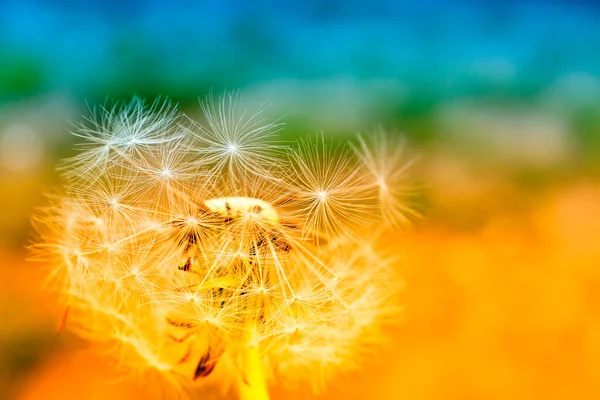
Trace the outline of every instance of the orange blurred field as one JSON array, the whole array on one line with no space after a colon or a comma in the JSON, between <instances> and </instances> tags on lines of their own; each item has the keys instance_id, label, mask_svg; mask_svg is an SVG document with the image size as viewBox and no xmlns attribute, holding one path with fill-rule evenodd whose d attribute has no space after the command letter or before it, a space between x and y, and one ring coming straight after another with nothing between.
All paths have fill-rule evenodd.
<instances>
[{"instance_id":1,"label":"orange blurred field","mask_svg":"<svg viewBox=\"0 0 600 400\"><path fill-rule=\"evenodd\" d=\"M389 343L364 362L362 370L339 378L327 391L316 398L373 399L598 399L600 393L600 186L584 181L561 185L532 195L500 184L486 191L460 192L455 184L453 193L445 192L442 185L432 192L431 218L422 222L413 230L388 239L393 242L401 256L398 266L407 283L404 293L406 312L403 322L391 331ZM42 266L23 262L23 252L5 252L1 258L0 307L3 322L0 328L0 398L24 400L51 399L152 399L161 397L121 378L114 365L71 334L56 335L53 330L61 312L54 304L55 298L40 289L44 274ZM275 388L271 392L273 399L309 398L308 392L291 393ZM456 223L457 216L470 214L478 215L478 222L467 228Z\"/></svg>"}]
</instances>

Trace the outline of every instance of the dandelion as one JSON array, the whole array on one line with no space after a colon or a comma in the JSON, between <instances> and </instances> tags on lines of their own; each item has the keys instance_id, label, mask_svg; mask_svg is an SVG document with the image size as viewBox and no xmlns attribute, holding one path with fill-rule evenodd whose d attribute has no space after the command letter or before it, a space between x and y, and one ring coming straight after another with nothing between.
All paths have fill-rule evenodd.
<instances>
[{"instance_id":1,"label":"dandelion","mask_svg":"<svg viewBox=\"0 0 600 400\"><path fill-rule=\"evenodd\" d=\"M63 297L66 310L62 322L86 338L101 344L131 371L145 378L155 373L164 387L181 396L205 384L236 388L242 398L266 399L268 384L311 384L317 391L334 375L349 368L360 368L362 351L378 343L384 325L394 320L399 310L394 296L402 284L394 274L393 260L383 254L374 239L388 225L395 225L407 218L399 198L404 171L396 141L383 142L381 133L373 144L362 138L354 149L332 144L321 135L290 148L276 139L279 123L264 121L260 115L247 113L232 95L219 100L217 105L203 104L207 125L187 119L168 103L157 102L147 106L138 98L127 104L97 110L90 126L80 126L76 134L85 140L77 155L63 164L64 187L33 219L40 239L33 245L34 257L51 262L50 282Z\"/></svg>"}]
</instances>

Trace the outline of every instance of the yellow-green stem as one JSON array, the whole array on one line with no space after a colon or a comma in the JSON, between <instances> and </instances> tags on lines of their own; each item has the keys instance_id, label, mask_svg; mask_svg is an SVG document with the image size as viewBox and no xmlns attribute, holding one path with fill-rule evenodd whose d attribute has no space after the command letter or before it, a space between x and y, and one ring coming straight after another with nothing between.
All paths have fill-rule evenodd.
<instances>
[{"instance_id":1,"label":"yellow-green stem","mask_svg":"<svg viewBox=\"0 0 600 400\"><path fill-rule=\"evenodd\" d=\"M240 400L268 400L269 398L265 377L260 356L258 350L255 346L252 346L247 349L245 356L245 381L241 382L239 390Z\"/></svg>"}]
</instances>

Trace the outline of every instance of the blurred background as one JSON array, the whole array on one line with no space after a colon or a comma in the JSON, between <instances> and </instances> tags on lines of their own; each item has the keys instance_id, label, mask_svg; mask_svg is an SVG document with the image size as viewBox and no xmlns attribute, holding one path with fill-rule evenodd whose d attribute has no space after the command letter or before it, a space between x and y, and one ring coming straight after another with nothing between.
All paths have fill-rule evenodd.
<instances>
[{"instance_id":1,"label":"blurred background","mask_svg":"<svg viewBox=\"0 0 600 400\"><path fill-rule=\"evenodd\" d=\"M267 112L286 121L285 136L291 138L320 131L342 138L380 126L406 136L420 158L413 175L421 191L415 204L426 217L411 230L387 238L402 255L398 266L407 282L404 298L407 312L402 325L391 330L387 346L367 360L360 372L340 377L321 398L364 399L600 399L600 6L595 0L482 0L360 1L348 0L260 1L0 0L0 373L0 399L154 399L133 383L121 380L113 365L71 334L56 335L54 329L61 313L52 295L41 289L45 274L44 265L25 262L31 208L44 203L43 193L57 182L54 163L72 153L74 138L66 132L92 106L109 100L127 100L135 95L150 99L166 95L192 115L199 114L198 98L235 89L248 104L270 103ZM290 398L291 394L275 388L273 398Z\"/></svg>"}]
</instances>

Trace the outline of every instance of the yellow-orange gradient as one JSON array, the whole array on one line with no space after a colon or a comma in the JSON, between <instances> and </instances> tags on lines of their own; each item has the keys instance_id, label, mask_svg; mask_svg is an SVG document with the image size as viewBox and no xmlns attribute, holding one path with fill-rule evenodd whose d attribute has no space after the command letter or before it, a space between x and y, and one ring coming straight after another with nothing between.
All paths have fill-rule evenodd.
<instances>
[{"instance_id":1,"label":"yellow-orange gradient","mask_svg":"<svg viewBox=\"0 0 600 400\"><path fill-rule=\"evenodd\" d=\"M407 284L404 296L406 311L402 324L390 330L390 341L365 363L362 372L339 378L329 390L317 398L364 399L600 399L600 187L585 183L571 183L560 188L536 194L520 193L527 206L502 208L496 200L490 202L495 204L477 227L459 228L441 218L430 220L411 232L388 238L396 243L401 257L399 265ZM7 346L28 346L23 334L48 344L42 360L27 367L25 376L14 377L4 364L0 370L0 384L13 389L3 392L18 400L145 399L160 398L160 393L149 393L130 381L123 381L108 358L96 354L84 343L67 333L57 337L52 331L60 313L54 306L54 299L38 289L44 274L39 265L30 265L8 255L2 258L0 301L3 319L0 331L3 355L11 354ZM275 388L270 391L274 399L307 398L306 392L292 393ZM463 200L461 214L468 214L473 207L485 210L485 195L471 202Z\"/></svg>"}]
</instances>

